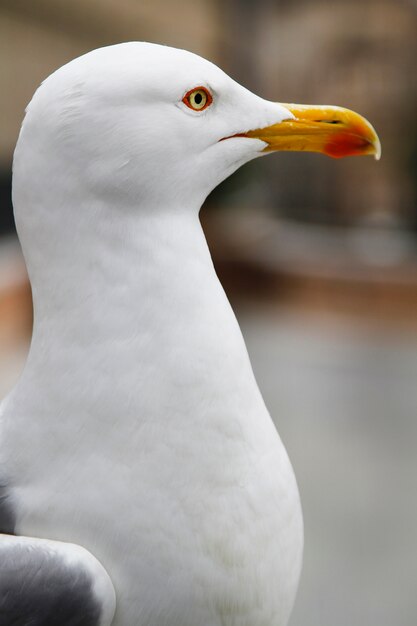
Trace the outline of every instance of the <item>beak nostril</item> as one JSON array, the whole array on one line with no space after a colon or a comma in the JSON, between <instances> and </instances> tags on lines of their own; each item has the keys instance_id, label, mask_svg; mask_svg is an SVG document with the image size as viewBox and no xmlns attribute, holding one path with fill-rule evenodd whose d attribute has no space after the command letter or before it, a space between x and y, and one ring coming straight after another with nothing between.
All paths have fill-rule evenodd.
<instances>
[{"instance_id":1,"label":"beak nostril","mask_svg":"<svg viewBox=\"0 0 417 626\"><path fill-rule=\"evenodd\" d=\"M314 121L318 123L335 124L334 125L338 124L342 124L343 123L339 120L325 120L319 119Z\"/></svg>"}]
</instances>

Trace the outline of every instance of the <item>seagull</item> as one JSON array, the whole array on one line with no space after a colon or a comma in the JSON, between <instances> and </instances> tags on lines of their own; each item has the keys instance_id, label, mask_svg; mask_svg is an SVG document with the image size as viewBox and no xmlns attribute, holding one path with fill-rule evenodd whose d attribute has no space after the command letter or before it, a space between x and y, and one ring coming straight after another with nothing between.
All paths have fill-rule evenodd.
<instances>
[{"instance_id":1,"label":"seagull","mask_svg":"<svg viewBox=\"0 0 417 626\"><path fill-rule=\"evenodd\" d=\"M132 42L96 49L58 69L42 83L28 106L14 156L13 197L17 227L30 278L34 305L33 336L27 362L19 381L0 407L0 625L22 626L286 626L294 601L302 564L303 526L299 494L291 464L258 389L238 323L217 277L198 217L202 202L213 188L248 160L279 150L313 151L333 156L380 155L380 143L372 126L358 114L339 107L280 104L264 100L241 86L210 62L187 51L150 43Z\"/></svg>"}]
</instances>

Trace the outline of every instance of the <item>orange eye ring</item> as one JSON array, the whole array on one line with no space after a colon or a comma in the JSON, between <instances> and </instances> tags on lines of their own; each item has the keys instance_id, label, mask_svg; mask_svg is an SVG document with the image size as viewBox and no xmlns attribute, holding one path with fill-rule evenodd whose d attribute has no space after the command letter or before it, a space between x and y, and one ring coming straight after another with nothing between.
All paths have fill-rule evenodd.
<instances>
[{"instance_id":1,"label":"orange eye ring","mask_svg":"<svg viewBox=\"0 0 417 626\"><path fill-rule=\"evenodd\" d=\"M199 112L204 110L210 106L213 102L213 98L211 94L208 89L202 86L199 86L192 89L186 93L182 100L183 103L189 108L195 111Z\"/></svg>"}]
</instances>

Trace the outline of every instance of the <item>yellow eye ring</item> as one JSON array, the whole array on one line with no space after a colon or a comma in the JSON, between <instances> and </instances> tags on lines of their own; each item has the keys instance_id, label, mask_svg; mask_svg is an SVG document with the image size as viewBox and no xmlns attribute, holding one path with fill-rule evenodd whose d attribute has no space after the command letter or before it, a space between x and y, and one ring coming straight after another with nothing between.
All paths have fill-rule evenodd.
<instances>
[{"instance_id":1,"label":"yellow eye ring","mask_svg":"<svg viewBox=\"0 0 417 626\"><path fill-rule=\"evenodd\" d=\"M204 87L200 86L201 87L196 87L186 93L182 100L184 104L193 110L198 111L202 111L212 104L213 99L210 92Z\"/></svg>"}]
</instances>

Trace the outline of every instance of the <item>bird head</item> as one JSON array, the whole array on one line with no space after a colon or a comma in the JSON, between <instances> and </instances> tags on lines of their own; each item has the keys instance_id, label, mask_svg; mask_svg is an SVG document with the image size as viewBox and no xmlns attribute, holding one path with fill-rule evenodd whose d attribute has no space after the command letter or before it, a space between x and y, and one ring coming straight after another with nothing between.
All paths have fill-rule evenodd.
<instances>
[{"instance_id":1,"label":"bird head","mask_svg":"<svg viewBox=\"0 0 417 626\"><path fill-rule=\"evenodd\" d=\"M78 188L96 199L114 199L114 203L153 209L157 207L199 207L208 193L225 178L247 161L274 151L291 150L320 152L335 157L367 154L380 155L379 140L372 126L360 115L338 107L289 105L264 100L241 86L213 64L192 53L155 44L132 42L95 50L65 65L45 80L29 105L15 157L15 173L23 160L25 173L29 170L40 180L47 176L50 185L58 185L62 193L72 193L76 199ZM28 148L27 136L31 138L31 155ZM20 149L25 143L25 154Z\"/></svg>"}]
</instances>

